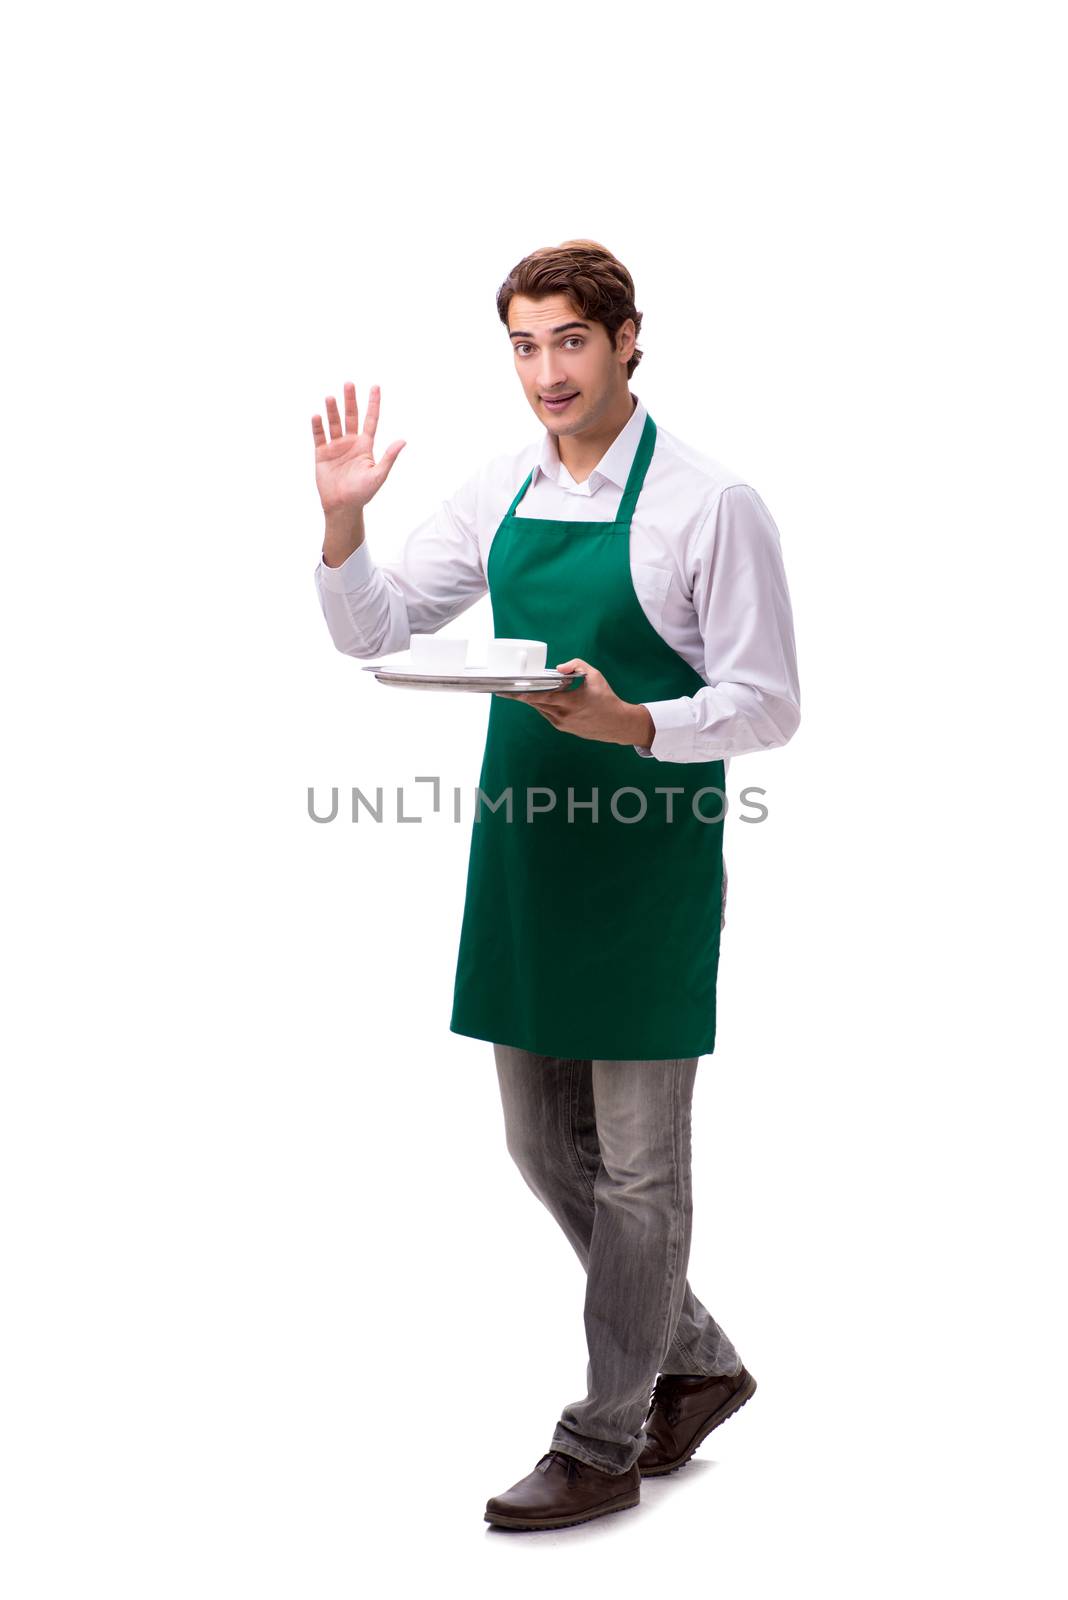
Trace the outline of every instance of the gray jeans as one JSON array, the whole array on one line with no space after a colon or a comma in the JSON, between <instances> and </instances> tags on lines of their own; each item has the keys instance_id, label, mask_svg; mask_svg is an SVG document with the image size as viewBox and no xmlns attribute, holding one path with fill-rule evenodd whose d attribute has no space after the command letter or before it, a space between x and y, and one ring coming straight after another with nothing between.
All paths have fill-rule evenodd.
<instances>
[{"instance_id":1,"label":"gray jeans","mask_svg":"<svg viewBox=\"0 0 1068 1600\"><path fill-rule=\"evenodd\" d=\"M494 1048L503 1106L507 1147L528 1186L552 1214L574 1248L587 1274L584 1314L588 1354L586 1398L564 1406L550 1445L608 1472L625 1472L642 1452L649 1393L658 1371L707 1375L737 1372L741 1364L737 1351L689 1286L686 1276L691 1236L691 1101L698 1060L598 1060L546 1057L495 1043Z\"/></svg>"}]
</instances>

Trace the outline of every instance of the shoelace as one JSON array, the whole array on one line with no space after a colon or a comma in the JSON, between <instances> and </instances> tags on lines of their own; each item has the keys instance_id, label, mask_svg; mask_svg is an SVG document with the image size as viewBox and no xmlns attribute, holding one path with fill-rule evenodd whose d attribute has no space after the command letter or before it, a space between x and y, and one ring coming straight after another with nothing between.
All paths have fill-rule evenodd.
<instances>
[{"instance_id":1,"label":"shoelace","mask_svg":"<svg viewBox=\"0 0 1068 1600\"><path fill-rule=\"evenodd\" d=\"M654 1409L659 1408L669 1426L673 1426L678 1422L680 1415L680 1403L679 1390L670 1381L671 1375L662 1374L657 1378L651 1391L648 1417Z\"/></svg>"},{"instance_id":2,"label":"shoelace","mask_svg":"<svg viewBox=\"0 0 1068 1600\"><path fill-rule=\"evenodd\" d=\"M562 1451L553 1449L545 1453L541 1460L548 1460L555 1458L566 1463L567 1471L567 1478L570 1483L581 1473L581 1465L576 1458Z\"/></svg>"}]
</instances>

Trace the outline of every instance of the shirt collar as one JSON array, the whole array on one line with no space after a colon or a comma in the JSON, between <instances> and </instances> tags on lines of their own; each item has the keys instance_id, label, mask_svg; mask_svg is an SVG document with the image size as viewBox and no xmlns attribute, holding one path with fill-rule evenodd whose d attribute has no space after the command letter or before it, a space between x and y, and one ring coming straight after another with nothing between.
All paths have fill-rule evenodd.
<instances>
[{"instance_id":1,"label":"shirt collar","mask_svg":"<svg viewBox=\"0 0 1068 1600\"><path fill-rule=\"evenodd\" d=\"M560 459L555 436L546 428L539 457L532 471L531 483L536 482L539 472L566 491L578 495L591 495L607 480L624 490L646 419L646 408L632 388L631 394L636 402L630 419L617 436L584 482L576 483Z\"/></svg>"}]
</instances>

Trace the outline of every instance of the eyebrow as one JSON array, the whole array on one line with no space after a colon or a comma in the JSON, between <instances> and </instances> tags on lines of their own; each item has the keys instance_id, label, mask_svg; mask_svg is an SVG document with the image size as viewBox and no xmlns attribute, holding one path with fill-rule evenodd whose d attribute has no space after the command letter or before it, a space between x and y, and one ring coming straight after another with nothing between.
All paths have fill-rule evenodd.
<instances>
[{"instance_id":1,"label":"eyebrow","mask_svg":"<svg viewBox=\"0 0 1068 1600\"><path fill-rule=\"evenodd\" d=\"M589 328L590 324L583 321L570 321L547 330L554 335L572 328ZM510 333L510 338L522 338L526 340L533 340L534 335L528 332L523 332L513 329Z\"/></svg>"}]
</instances>

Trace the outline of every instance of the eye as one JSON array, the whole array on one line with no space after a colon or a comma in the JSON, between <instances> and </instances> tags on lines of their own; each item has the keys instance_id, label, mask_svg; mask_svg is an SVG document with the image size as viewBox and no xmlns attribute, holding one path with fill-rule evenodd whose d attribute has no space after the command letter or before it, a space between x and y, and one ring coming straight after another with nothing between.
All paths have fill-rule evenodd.
<instances>
[{"instance_id":1,"label":"eye","mask_svg":"<svg viewBox=\"0 0 1068 1600\"><path fill-rule=\"evenodd\" d=\"M565 345L575 343L581 346L585 343L584 337L579 335L570 335L563 342ZM528 342L523 342L513 346L515 353L520 356L524 351L532 349L534 347Z\"/></svg>"}]
</instances>

